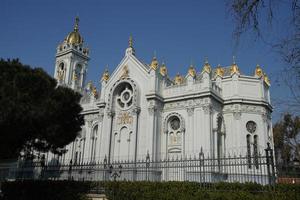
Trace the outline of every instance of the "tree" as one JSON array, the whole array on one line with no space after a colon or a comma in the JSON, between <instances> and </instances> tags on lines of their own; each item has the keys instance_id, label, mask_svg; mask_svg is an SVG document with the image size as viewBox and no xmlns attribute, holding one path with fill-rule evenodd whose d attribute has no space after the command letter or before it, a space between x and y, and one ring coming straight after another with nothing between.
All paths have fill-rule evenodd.
<instances>
[{"instance_id":1,"label":"tree","mask_svg":"<svg viewBox=\"0 0 300 200\"><path fill-rule=\"evenodd\" d=\"M54 153L62 153L61 149L66 145L75 139L80 130L84 122L81 113L82 109L79 103L81 95L68 88L57 86L56 80L51 77L40 68L33 69L20 63L18 60L6 61L2 59L0 61L0 159L7 158L13 158L18 156L22 152L29 156L33 150L45 152L50 150Z\"/></svg>"},{"instance_id":2,"label":"tree","mask_svg":"<svg viewBox=\"0 0 300 200\"><path fill-rule=\"evenodd\" d=\"M278 54L287 65L280 73L278 76L278 84L284 84L289 88L292 98L287 100L285 99L277 100L281 106L287 106L286 108L289 112L300 113L300 4L299 0L289 0L285 1L271 0L228 0L228 7L233 17L235 25L234 34L236 41L239 41L240 37L247 32L254 33L256 37L254 38L259 38L266 42L266 44L270 45L271 49L276 51ZM279 25L282 31L277 34L271 33L274 37L270 37L270 32L264 30L267 28L271 29L274 22L283 22ZM279 18L282 17L282 12L288 19L280 21ZM279 38L274 41L270 41L270 38ZM286 15L286 7L290 12ZM270 25L266 26L266 21ZM263 34L266 32L269 34Z\"/></svg>"},{"instance_id":3,"label":"tree","mask_svg":"<svg viewBox=\"0 0 300 200\"><path fill-rule=\"evenodd\" d=\"M281 121L277 122L274 126L273 130L275 151L276 157L279 162L281 161L286 164L290 163L293 159L297 159L300 160L300 119L298 116L294 117L290 114L286 114Z\"/></svg>"}]
</instances>

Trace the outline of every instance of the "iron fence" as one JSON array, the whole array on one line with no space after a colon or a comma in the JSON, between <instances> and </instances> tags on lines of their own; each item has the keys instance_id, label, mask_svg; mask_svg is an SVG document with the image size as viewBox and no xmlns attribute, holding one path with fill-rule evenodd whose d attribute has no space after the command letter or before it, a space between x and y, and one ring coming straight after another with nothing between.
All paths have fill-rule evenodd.
<instances>
[{"instance_id":1,"label":"iron fence","mask_svg":"<svg viewBox=\"0 0 300 200\"><path fill-rule=\"evenodd\" d=\"M105 158L102 162L96 162L72 164L72 162L65 164L66 163L47 164L43 162L24 162L20 161L15 167L10 166L6 167L0 166L0 180L36 179L51 180L67 180L90 181L128 180L129 181L189 181L203 183L228 182L254 182L266 185L271 185L275 183L275 170L273 154L273 150L268 146L264 153L258 154L254 156L249 156L235 155L218 158L207 156L201 151L197 156L189 157L174 157L158 160L152 160L148 154L143 160L129 161L109 161Z\"/></svg>"}]
</instances>

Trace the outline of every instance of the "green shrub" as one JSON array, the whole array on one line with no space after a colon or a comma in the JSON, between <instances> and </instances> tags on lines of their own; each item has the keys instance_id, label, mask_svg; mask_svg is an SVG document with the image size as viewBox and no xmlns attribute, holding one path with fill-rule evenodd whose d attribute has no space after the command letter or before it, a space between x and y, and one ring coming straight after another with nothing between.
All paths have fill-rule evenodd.
<instances>
[{"instance_id":1,"label":"green shrub","mask_svg":"<svg viewBox=\"0 0 300 200\"><path fill-rule=\"evenodd\" d=\"M6 200L35 200L39 199L48 200L80 200L85 199L85 194L91 190L101 188L110 199L119 200L188 200L261 200L300 200L300 185L285 185L281 184L274 187L264 186L253 183L228 183L202 184L191 182L128 182L124 181L118 182L86 182L64 181L18 181L14 182L3 182L2 189Z\"/></svg>"}]
</instances>

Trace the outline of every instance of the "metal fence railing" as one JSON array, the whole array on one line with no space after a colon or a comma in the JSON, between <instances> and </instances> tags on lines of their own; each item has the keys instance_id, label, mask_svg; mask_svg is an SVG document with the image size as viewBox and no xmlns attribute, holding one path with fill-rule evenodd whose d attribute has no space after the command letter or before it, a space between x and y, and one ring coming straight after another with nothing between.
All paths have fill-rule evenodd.
<instances>
[{"instance_id":1,"label":"metal fence railing","mask_svg":"<svg viewBox=\"0 0 300 200\"><path fill-rule=\"evenodd\" d=\"M273 154L273 150L269 146L264 152L255 156L229 155L225 157L215 158L207 156L201 151L197 156L191 157L176 157L157 160L152 160L148 154L143 160L129 161L117 161L109 162L106 158L101 162L80 163L76 164L68 163L46 164L43 162L25 162L19 161L16 166L6 165L0 165L0 180L35 179L60 180L101 181L116 180L143 181L190 181L202 183L229 182L255 182L265 185L270 184L274 184L276 175L275 170Z\"/></svg>"}]
</instances>

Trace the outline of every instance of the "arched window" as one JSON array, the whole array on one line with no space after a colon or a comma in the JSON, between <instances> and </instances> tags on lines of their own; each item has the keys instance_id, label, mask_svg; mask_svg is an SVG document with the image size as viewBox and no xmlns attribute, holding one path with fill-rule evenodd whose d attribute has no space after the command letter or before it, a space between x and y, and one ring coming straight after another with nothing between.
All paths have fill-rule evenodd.
<instances>
[{"instance_id":1,"label":"arched window","mask_svg":"<svg viewBox=\"0 0 300 200\"><path fill-rule=\"evenodd\" d=\"M258 167L258 136L256 135L254 135L253 150L254 164L257 169L258 169L259 165Z\"/></svg>"},{"instance_id":2,"label":"arched window","mask_svg":"<svg viewBox=\"0 0 300 200\"><path fill-rule=\"evenodd\" d=\"M247 157L248 167L251 168L252 160L253 158L253 163L256 168L258 169L259 165L258 160L258 135L254 133L256 133L257 125L254 121L248 121L246 124L246 128L249 133L248 135L247 133ZM251 152L253 152L252 154L252 158L251 156Z\"/></svg>"},{"instance_id":3,"label":"arched window","mask_svg":"<svg viewBox=\"0 0 300 200\"><path fill-rule=\"evenodd\" d=\"M91 161L95 161L96 154L97 142L97 138L98 126L96 125L93 129L91 137Z\"/></svg>"},{"instance_id":4,"label":"arched window","mask_svg":"<svg viewBox=\"0 0 300 200\"><path fill-rule=\"evenodd\" d=\"M65 67L63 62L61 62L58 67L57 72L57 78L59 81L60 82L64 80L65 76Z\"/></svg>"},{"instance_id":5,"label":"arched window","mask_svg":"<svg viewBox=\"0 0 300 200\"><path fill-rule=\"evenodd\" d=\"M247 141L247 159L248 167L251 168L251 135L249 134L248 133L246 137Z\"/></svg>"},{"instance_id":6,"label":"arched window","mask_svg":"<svg viewBox=\"0 0 300 200\"><path fill-rule=\"evenodd\" d=\"M168 131L166 132L168 133L167 137L168 151L168 155L171 157L176 157L180 155L181 155L182 151L183 136L182 129L182 123L179 117L175 115L173 116L172 116L168 119L167 126Z\"/></svg>"}]
</instances>

